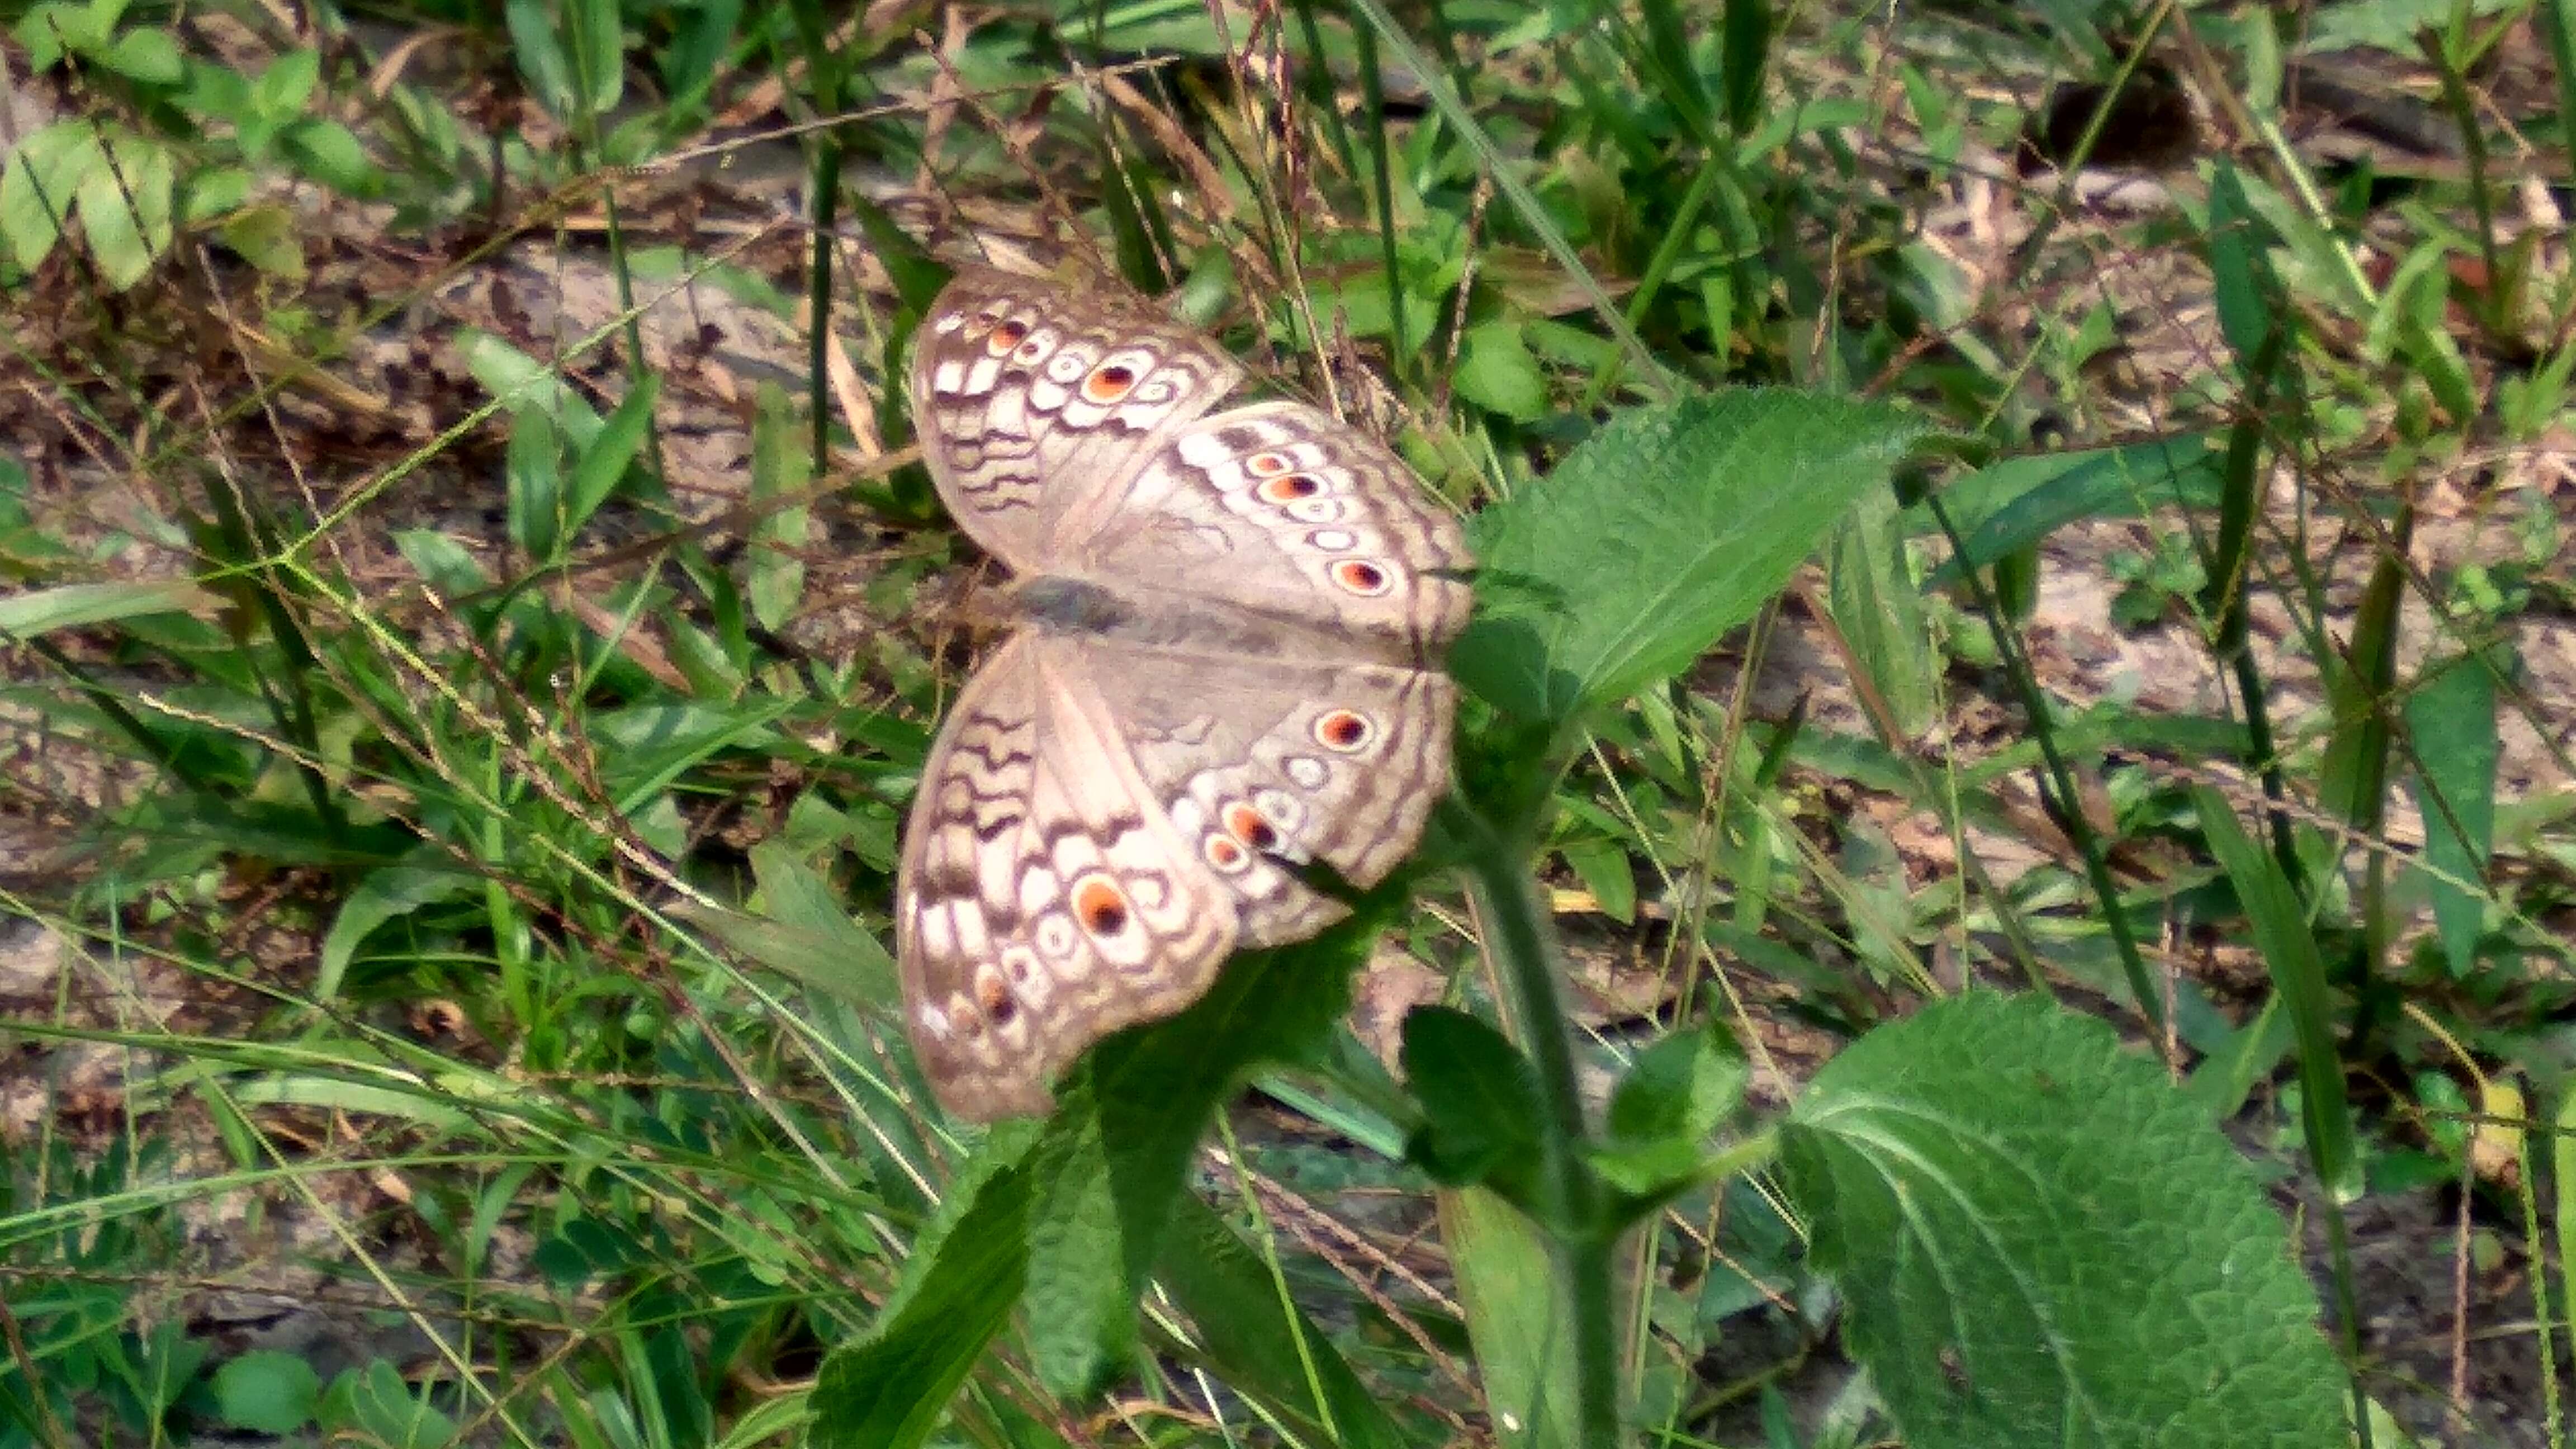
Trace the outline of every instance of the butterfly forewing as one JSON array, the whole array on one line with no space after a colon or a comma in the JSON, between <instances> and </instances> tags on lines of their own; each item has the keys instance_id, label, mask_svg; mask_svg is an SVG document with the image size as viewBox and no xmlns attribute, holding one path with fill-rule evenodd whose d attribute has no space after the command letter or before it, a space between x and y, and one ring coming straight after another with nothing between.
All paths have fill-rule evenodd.
<instances>
[{"instance_id":1,"label":"butterfly forewing","mask_svg":"<svg viewBox=\"0 0 2576 1449\"><path fill-rule=\"evenodd\" d=\"M1107 290L1087 300L991 268L964 267L934 302L916 342L908 392L928 467L952 516L980 544L1020 574L1044 572L1067 525L1085 527L1095 500L1115 491L1171 434L1206 412L1240 379L1241 369L1226 353L1135 300Z\"/></svg>"},{"instance_id":2,"label":"butterfly forewing","mask_svg":"<svg viewBox=\"0 0 2576 1449\"><path fill-rule=\"evenodd\" d=\"M1307 403L1267 402L1226 411L1187 426L1145 461L1110 513L1073 550L1077 570L1146 590L1180 589L1196 604L1231 603L1258 617L1309 625L1327 637L1333 657L1377 657L1432 668L1463 626L1472 600L1464 577L1469 558L1456 519L1432 506L1394 453Z\"/></svg>"}]
</instances>

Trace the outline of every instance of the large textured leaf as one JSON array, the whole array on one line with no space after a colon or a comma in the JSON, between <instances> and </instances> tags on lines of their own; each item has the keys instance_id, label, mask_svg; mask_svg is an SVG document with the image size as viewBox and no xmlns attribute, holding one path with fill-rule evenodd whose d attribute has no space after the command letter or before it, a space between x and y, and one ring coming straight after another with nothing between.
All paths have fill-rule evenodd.
<instances>
[{"instance_id":1,"label":"large textured leaf","mask_svg":"<svg viewBox=\"0 0 2576 1449\"><path fill-rule=\"evenodd\" d=\"M1793 1201L1812 1229L1812 1262L1847 1294L1846 1345L1869 1370L1913 1449L2008 1445L2320 1446L2346 1442L2341 1373L2316 1322L2317 1300L2252 1172L2207 1117L2145 1057L2125 1051L2107 1026L2039 999L1974 992L1868 1034L1820 1072L1783 1127L1782 1150Z\"/></svg>"},{"instance_id":2,"label":"large textured leaf","mask_svg":"<svg viewBox=\"0 0 2576 1449\"><path fill-rule=\"evenodd\" d=\"M824 1364L810 1401L816 1416L809 1442L825 1449L908 1449L923 1442L941 1419L953 1394L1006 1321L1025 1281L1030 1187L1022 1164L1036 1133L1022 1124L997 1127L979 1156L950 1188L943 1213L917 1240L904 1277L868 1339L832 1354Z\"/></svg>"},{"instance_id":3,"label":"large textured leaf","mask_svg":"<svg viewBox=\"0 0 2576 1449\"><path fill-rule=\"evenodd\" d=\"M1452 671L1469 689L1521 719L1562 726L1584 707L1611 702L1680 671L1779 588L1864 490L1882 486L1922 427L1891 408L1850 399L1784 390L1748 390L1623 412L1567 457L1548 480L1478 514L1469 526L1478 559L1478 614L1452 653Z\"/></svg>"}]
</instances>

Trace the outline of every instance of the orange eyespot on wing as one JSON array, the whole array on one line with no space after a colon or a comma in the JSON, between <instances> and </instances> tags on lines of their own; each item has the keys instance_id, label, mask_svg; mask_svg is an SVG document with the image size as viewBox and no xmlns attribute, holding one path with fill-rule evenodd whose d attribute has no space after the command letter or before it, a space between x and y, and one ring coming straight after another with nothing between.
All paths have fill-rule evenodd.
<instances>
[{"instance_id":1,"label":"orange eyespot on wing","mask_svg":"<svg viewBox=\"0 0 2576 1449\"><path fill-rule=\"evenodd\" d=\"M1317 742L1338 752L1349 753L1363 749L1370 741L1375 731L1366 716L1345 709L1327 711L1316 719L1313 726L1313 736Z\"/></svg>"},{"instance_id":2,"label":"orange eyespot on wing","mask_svg":"<svg viewBox=\"0 0 2576 1449\"><path fill-rule=\"evenodd\" d=\"M1123 364L1109 363L1093 369L1083 380L1082 393L1085 400L1103 406L1116 403L1134 389L1138 373Z\"/></svg>"},{"instance_id":3,"label":"orange eyespot on wing","mask_svg":"<svg viewBox=\"0 0 2576 1449\"><path fill-rule=\"evenodd\" d=\"M1334 565L1330 575L1336 584L1351 593L1366 596L1382 595L1392 587L1392 576L1385 567L1369 560L1346 560Z\"/></svg>"},{"instance_id":4,"label":"orange eyespot on wing","mask_svg":"<svg viewBox=\"0 0 2576 1449\"><path fill-rule=\"evenodd\" d=\"M1130 910L1125 895L1104 876L1088 876L1076 884L1073 896L1075 915L1085 931L1097 937L1114 937L1125 929L1130 919Z\"/></svg>"},{"instance_id":5,"label":"orange eyespot on wing","mask_svg":"<svg viewBox=\"0 0 2576 1449\"><path fill-rule=\"evenodd\" d=\"M1257 493L1263 500L1275 504L1284 504L1311 497L1322 491L1323 484L1311 475L1304 473L1290 473L1272 478L1260 484Z\"/></svg>"},{"instance_id":6,"label":"orange eyespot on wing","mask_svg":"<svg viewBox=\"0 0 2576 1449\"><path fill-rule=\"evenodd\" d=\"M1222 815L1226 829L1237 839L1257 851L1268 852L1279 844L1278 833L1269 820L1261 811L1248 804L1237 802L1226 807Z\"/></svg>"}]
</instances>

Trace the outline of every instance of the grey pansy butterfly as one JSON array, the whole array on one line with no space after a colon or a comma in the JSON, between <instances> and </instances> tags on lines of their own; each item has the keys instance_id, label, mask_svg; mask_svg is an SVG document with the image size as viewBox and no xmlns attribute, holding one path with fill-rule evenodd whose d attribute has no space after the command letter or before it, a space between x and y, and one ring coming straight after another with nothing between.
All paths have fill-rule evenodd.
<instances>
[{"instance_id":1,"label":"grey pansy butterfly","mask_svg":"<svg viewBox=\"0 0 2576 1449\"><path fill-rule=\"evenodd\" d=\"M968 267L934 301L916 341L908 392L930 472L958 525L1011 570L1015 631L968 680L930 753L907 828L895 912L908 1029L931 1085L950 1112L980 1120L1046 1111L1055 1072L1103 1034L1181 1010L1202 995L1231 951L1307 938L1346 910L1300 880L1298 865L1319 860L1360 887L1377 883L1412 849L1447 782L1454 690L1439 661L1469 614L1468 555L1455 519L1427 504L1399 458L1320 409L1281 400L1210 412L1243 375L1231 357L1136 299L1106 290L1075 292L988 268Z\"/></svg>"}]
</instances>

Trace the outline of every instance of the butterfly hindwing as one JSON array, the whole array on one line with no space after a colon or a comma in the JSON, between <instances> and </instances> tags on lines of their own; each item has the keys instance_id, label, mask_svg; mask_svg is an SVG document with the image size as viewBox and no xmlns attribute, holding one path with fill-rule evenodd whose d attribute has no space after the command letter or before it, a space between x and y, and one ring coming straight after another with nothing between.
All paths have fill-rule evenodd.
<instances>
[{"instance_id":1,"label":"butterfly hindwing","mask_svg":"<svg viewBox=\"0 0 2576 1449\"><path fill-rule=\"evenodd\" d=\"M1200 994L1237 941L1237 915L1229 895L1195 864L1156 795L1139 780L1128 754L1107 732L1109 716L1063 642L1032 634L1011 639L968 681L926 765L908 825L895 914L908 1029L927 1077L949 1110L977 1120L1044 1111L1052 1074L1091 1042L1123 1026L1176 1011Z\"/></svg>"}]
</instances>

